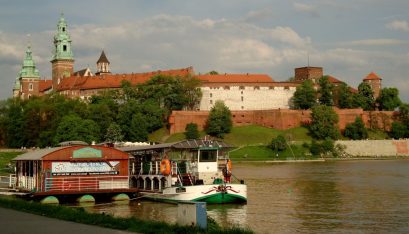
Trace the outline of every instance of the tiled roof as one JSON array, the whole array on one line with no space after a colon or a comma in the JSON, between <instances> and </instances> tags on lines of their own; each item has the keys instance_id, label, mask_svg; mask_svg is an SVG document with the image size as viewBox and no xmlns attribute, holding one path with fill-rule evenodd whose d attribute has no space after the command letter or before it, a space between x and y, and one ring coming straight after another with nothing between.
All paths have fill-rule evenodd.
<instances>
[{"instance_id":1,"label":"tiled roof","mask_svg":"<svg viewBox=\"0 0 409 234\"><path fill-rule=\"evenodd\" d=\"M198 75L197 78L203 82L206 83L270 83L275 81L269 76L265 74L225 74L213 75L208 74L204 75Z\"/></svg>"},{"instance_id":2,"label":"tiled roof","mask_svg":"<svg viewBox=\"0 0 409 234\"><path fill-rule=\"evenodd\" d=\"M381 80L381 79L376 73L372 72L368 74L363 80Z\"/></svg>"},{"instance_id":3,"label":"tiled roof","mask_svg":"<svg viewBox=\"0 0 409 234\"><path fill-rule=\"evenodd\" d=\"M84 75L86 72L88 68L87 68L80 70L73 73L73 76L84 76Z\"/></svg>"},{"instance_id":4,"label":"tiled roof","mask_svg":"<svg viewBox=\"0 0 409 234\"><path fill-rule=\"evenodd\" d=\"M40 93L50 89L52 88L52 80L40 80L39 83L39 91Z\"/></svg>"},{"instance_id":5,"label":"tiled roof","mask_svg":"<svg viewBox=\"0 0 409 234\"><path fill-rule=\"evenodd\" d=\"M187 67L189 68L177 69L173 70L157 71L145 73L121 74L106 74L98 76L86 76L88 77L73 76L62 79L62 80L58 86L58 91L71 90L71 89L76 90L80 89L82 90L93 89L116 88L120 88L122 80L127 80L133 85L143 83L149 80L153 76L160 74L176 76L185 76L193 73L193 67Z\"/></svg>"},{"instance_id":6,"label":"tiled roof","mask_svg":"<svg viewBox=\"0 0 409 234\"><path fill-rule=\"evenodd\" d=\"M334 83L343 83L343 82L332 76L328 75L327 77L328 77L329 82Z\"/></svg>"}]
</instances>

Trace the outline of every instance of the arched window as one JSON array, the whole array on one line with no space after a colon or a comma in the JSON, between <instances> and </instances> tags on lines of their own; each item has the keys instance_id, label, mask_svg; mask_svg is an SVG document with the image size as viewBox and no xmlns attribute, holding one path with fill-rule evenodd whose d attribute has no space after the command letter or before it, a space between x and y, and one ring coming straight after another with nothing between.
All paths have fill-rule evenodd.
<instances>
[{"instance_id":1,"label":"arched window","mask_svg":"<svg viewBox=\"0 0 409 234\"><path fill-rule=\"evenodd\" d=\"M29 83L29 91L33 91L33 84L31 83Z\"/></svg>"}]
</instances>

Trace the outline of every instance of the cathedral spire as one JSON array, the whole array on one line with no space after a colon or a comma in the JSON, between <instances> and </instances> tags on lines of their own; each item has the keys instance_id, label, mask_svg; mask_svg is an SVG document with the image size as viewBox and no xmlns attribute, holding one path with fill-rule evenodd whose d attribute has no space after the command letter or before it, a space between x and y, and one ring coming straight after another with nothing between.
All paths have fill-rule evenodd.
<instances>
[{"instance_id":1,"label":"cathedral spire","mask_svg":"<svg viewBox=\"0 0 409 234\"><path fill-rule=\"evenodd\" d=\"M36 69L35 63L32 56L31 46L30 43L27 47L25 57L23 61L22 69L21 70L19 76L22 78L40 78L39 72L38 69Z\"/></svg>"},{"instance_id":2,"label":"cathedral spire","mask_svg":"<svg viewBox=\"0 0 409 234\"><path fill-rule=\"evenodd\" d=\"M104 50L102 50L100 57L97 62L97 70L96 75L107 74L107 73L111 73L109 67L110 63L105 54Z\"/></svg>"}]
</instances>

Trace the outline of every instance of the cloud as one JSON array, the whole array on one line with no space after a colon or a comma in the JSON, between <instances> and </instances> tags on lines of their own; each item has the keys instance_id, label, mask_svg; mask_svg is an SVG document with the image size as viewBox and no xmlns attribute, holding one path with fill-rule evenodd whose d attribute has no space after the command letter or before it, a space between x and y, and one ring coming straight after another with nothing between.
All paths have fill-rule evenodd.
<instances>
[{"instance_id":1,"label":"cloud","mask_svg":"<svg viewBox=\"0 0 409 234\"><path fill-rule=\"evenodd\" d=\"M385 25L387 29L393 30L405 32L409 32L409 23L407 21L403 20L395 20L391 22L390 22Z\"/></svg>"},{"instance_id":2,"label":"cloud","mask_svg":"<svg viewBox=\"0 0 409 234\"><path fill-rule=\"evenodd\" d=\"M263 10L254 11L250 11L246 16L244 19L244 21L249 22L256 22L272 18L273 16L273 11L270 9L261 9Z\"/></svg>"},{"instance_id":3,"label":"cloud","mask_svg":"<svg viewBox=\"0 0 409 234\"><path fill-rule=\"evenodd\" d=\"M340 44L352 46L391 46L408 44L408 42L406 41L395 39L381 38L379 39L373 39L357 40L353 41L345 42L340 43Z\"/></svg>"},{"instance_id":4,"label":"cloud","mask_svg":"<svg viewBox=\"0 0 409 234\"><path fill-rule=\"evenodd\" d=\"M298 12L305 13L309 14L309 15L314 17L318 17L320 16L318 11L315 6L302 3L300 3L294 2L293 5L294 9Z\"/></svg>"}]
</instances>

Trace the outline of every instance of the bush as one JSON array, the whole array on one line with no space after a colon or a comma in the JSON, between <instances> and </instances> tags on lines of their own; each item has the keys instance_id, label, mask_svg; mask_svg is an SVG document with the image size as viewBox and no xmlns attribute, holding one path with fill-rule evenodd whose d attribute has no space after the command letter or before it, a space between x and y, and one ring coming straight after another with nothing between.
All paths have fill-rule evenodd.
<instances>
[{"instance_id":1,"label":"bush","mask_svg":"<svg viewBox=\"0 0 409 234\"><path fill-rule=\"evenodd\" d=\"M407 135L408 130L406 126L403 124L399 122L393 122L391 127L390 136L395 139L405 138L408 134Z\"/></svg>"},{"instance_id":2,"label":"bush","mask_svg":"<svg viewBox=\"0 0 409 234\"><path fill-rule=\"evenodd\" d=\"M321 142L313 140L310 147L310 151L313 155L317 155L317 156L325 154L332 154L334 157L335 148L334 143L335 142L331 139L328 138Z\"/></svg>"},{"instance_id":3,"label":"bush","mask_svg":"<svg viewBox=\"0 0 409 234\"><path fill-rule=\"evenodd\" d=\"M271 149L277 151L283 151L287 149L287 143L285 138L281 135L280 135L275 138L273 138L271 142L268 146Z\"/></svg>"},{"instance_id":4,"label":"bush","mask_svg":"<svg viewBox=\"0 0 409 234\"><path fill-rule=\"evenodd\" d=\"M344 136L354 140L367 139L368 137L368 132L361 118L360 117L356 117L355 121L353 123L347 124L346 128L345 129Z\"/></svg>"},{"instance_id":5,"label":"bush","mask_svg":"<svg viewBox=\"0 0 409 234\"><path fill-rule=\"evenodd\" d=\"M185 132L186 139L198 139L199 137L199 133L197 124L193 123L190 123L186 125Z\"/></svg>"}]
</instances>

